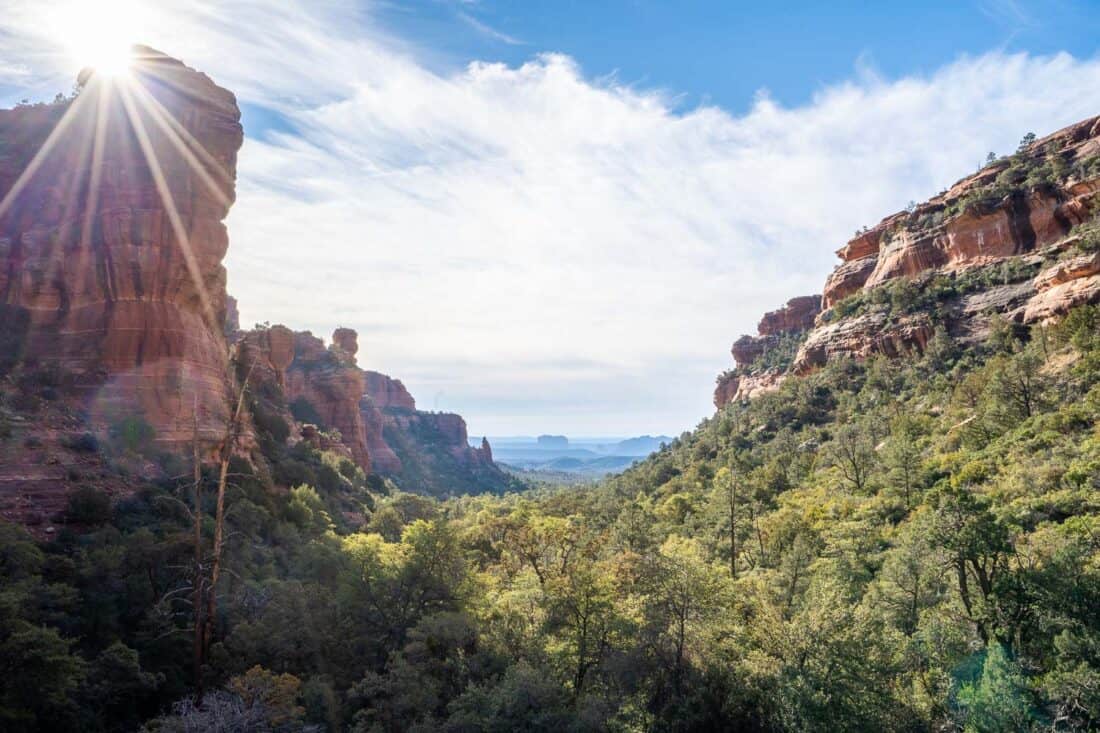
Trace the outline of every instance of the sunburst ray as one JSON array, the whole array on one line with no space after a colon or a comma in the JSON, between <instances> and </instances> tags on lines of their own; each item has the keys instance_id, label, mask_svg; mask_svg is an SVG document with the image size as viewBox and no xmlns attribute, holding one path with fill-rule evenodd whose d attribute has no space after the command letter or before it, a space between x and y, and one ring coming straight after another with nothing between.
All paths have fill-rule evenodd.
<instances>
[{"instance_id":1,"label":"sunburst ray","mask_svg":"<svg viewBox=\"0 0 1100 733\"><path fill-rule=\"evenodd\" d=\"M156 188L167 213L174 235L199 298L202 309L210 327L215 329L219 326L185 227L143 121L125 79L118 86L125 111L133 127L143 154L150 169Z\"/></svg>"},{"instance_id":2,"label":"sunburst ray","mask_svg":"<svg viewBox=\"0 0 1100 733\"><path fill-rule=\"evenodd\" d=\"M82 112L83 108L88 102L89 95L80 94L69 106L64 113L26 167L0 202L0 219L6 214L16 199L33 177L76 117Z\"/></svg>"}]
</instances>

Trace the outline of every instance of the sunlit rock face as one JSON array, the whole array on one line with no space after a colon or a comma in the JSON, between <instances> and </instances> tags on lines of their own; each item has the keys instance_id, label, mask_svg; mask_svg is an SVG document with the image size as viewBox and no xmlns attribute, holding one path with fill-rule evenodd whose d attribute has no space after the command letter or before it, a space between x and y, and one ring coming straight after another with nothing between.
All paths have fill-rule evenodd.
<instances>
[{"instance_id":1,"label":"sunlit rock face","mask_svg":"<svg viewBox=\"0 0 1100 733\"><path fill-rule=\"evenodd\" d=\"M762 318L757 336L741 336L732 347L736 367L719 376L713 401L719 409L730 402L746 399L777 389L787 374L806 374L834 359L920 355L938 332L961 342L978 343L987 337L995 318L1026 325L1058 318L1076 306L1100 301L1100 254L1080 250L1075 226L1091 227L1100 213L1100 116L1071 125L981 169L932 199L886 218L859 233L836 253L842 261L826 279L821 299L797 298ZM792 334L800 336L796 352L776 358L776 352L793 346Z\"/></svg>"},{"instance_id":2,"label":"sunlit rock face","mask_svg":"<svg viewBox=\"0 0 1100 733\"><path fill-rule=\"evenodd\" d=\"M335 332L332 346L326 350L322 340L308 332L295 333L293 358L286 371L286 396L291 403L300 399L309 403L315 412L320 425L337 430L341 433L341 441L349 450L355 462L367 472L372 470L365 425L360 410L360 402L365 393L366 385L363 372L356 366L357 334L349 329L339 329Z\"/></svg>"},{"instance_id":3,"label":"sunlit rock face","mask_svg":"<svg viewBox=\"0 0 1100 733\"><path fill-rule=\"evenodd\" d=\"M217 440L226 430L231 390L225 335L226 273L221 263L229 241L223 221L233 200L237 153L244 139L234 95L176 60L142 48L129 75L108 80L85 72L81 94L69 102L0 111L0 195L5 201L0 219L0 331L8 354L4 370L55 369L71 377L93 429L103 429L124 416L138 416L153 428L158 445L170 449L189 444L196 426L203 442Z\"/></svg>"}]
</instances>

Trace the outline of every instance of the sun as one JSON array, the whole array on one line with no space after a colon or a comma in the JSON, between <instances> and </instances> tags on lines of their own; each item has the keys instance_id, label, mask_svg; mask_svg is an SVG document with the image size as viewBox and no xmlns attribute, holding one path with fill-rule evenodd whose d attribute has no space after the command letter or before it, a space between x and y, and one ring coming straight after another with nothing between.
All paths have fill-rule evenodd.
<instances>
[{"instance_id":1,"label":"sun","mask_svg":"<svg viewBox=\"0 0 1100 733\"><path fill-rule=\"evenodd\" d=\"M70 52L82 67L90 67L98 74L110 77L123 76L129 72L133 59L130 43L125 41L121 42L110 42L106 39L87 39L92 42L77 45L71 48Z\"/></svg>"},{"instance_id":2,"label":"sun","mask_svg":"<svg viewBox=\"0 0 1100 733\"><path fill-rule=\"evenodd\" d=\"M76 2L63 4L50 13L53 35L74 64L81 68L91 68L98 74L111 77L127 75L133 61L132 45L141 37L136 25L141 15L139 4L126 0L101 0L97 2L80 0Z\"/></svg>"}]
</instances>

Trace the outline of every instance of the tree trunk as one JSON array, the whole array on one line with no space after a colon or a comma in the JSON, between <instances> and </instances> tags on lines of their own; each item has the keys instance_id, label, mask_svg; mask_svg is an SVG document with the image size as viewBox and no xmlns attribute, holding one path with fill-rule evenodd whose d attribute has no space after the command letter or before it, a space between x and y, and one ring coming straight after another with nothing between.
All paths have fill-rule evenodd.
<instances>
[{"instance_id":1,"label":"tree trunk","mask_svg":"<svg viewBox=\"0 0 1100 733\"><path fill-rule=\"evenodd\" d=\"M220 575L224 533L225 499L228 471L228 465L240 431L240 422L251 369L241 386L235 410L230 419L220 450L220 461L217 491L214 541L212 554L210 583L207 595L204 641L204 651L209 649L213 632L213 626L217 611L217 588Z\"/></svg>"},{"instance_id":2,"label":"tree trunk","mask_svg":"<svg viewBox=\"0 0 1100 733\"><path fill-rule=\"evenodd\" d=\"M201 473L198 439L197 395L195 399L192 454L193 464L193 499L194 545L193 606L194 619L193 640L193 682L195 690L196 705L201 705L203 693L202 684L202 668L204 659L203 626L202 612L203 608L202 538Z\"/></svg>"}]
</instances>

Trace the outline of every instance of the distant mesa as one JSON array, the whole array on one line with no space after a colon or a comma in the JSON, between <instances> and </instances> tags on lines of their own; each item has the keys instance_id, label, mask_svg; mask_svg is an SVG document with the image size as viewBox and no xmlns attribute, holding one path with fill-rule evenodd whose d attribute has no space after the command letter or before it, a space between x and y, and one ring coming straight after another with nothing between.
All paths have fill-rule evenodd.
<instances>
[{"instance_id":1,"label":"distant mesa","mask_svg":"<svg viewBox=\"0 0 1100 733\"><path fill-rule=\"evenodd\" d=\"M624 439L610 438L569 438L565 436L542 435L538 437L494 437L493 452L500 464L547 478L546 473L567 475L587 480L624 470L640 459L672 442L672 437L662 435L654 436L647 435Z\"/></svg>"}]
</instances>

